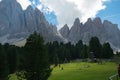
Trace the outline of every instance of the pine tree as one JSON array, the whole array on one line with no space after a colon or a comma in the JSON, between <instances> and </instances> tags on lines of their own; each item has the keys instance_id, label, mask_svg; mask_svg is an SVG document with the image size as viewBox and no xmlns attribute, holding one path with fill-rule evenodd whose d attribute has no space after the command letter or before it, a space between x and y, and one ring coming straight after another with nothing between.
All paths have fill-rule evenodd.
<instances>
[{"instance_id":1,"label":"pine tree","mask_svg":"<svg viewBox=\"0 0 120 80\"><path fill-rule=\"evenodd\" d=\"M24 64L26 73L25 75L27 79L28 80L47 80L50 75L51 71L48 57L47 51L45 46L44 43L43 39L39 34L35 33L31 35L30 35L28 39L27 40L27 44L26 42L24 49L25 47L25 59Z\"/></svg>"},{"instance_id":2,"label":"pine tree","mask_svg":"<svg viewBox=\"0 0 120 80\"><path fill-rule=\"evenodd\" d=\"M6 50L8 63L9 71L10 74L15 72L17 70L18 62L18 58L17 53L18 55L17 51L17 47L12 45L9 45L9 47L7 51Z\"/></svg>"},{"instance_id":3,"label":"pine tree","mask_svg":"<svg viewBox=\"0 0 120 80\"><path fill-rule=\"evenodd\" d=\"M82 40L79 40L77 44L76 45L76 58L81 58L82 57L81 52L83 48L83 44Z\"/></svg>"},{"instance_id":4,"label":"pine tree","mask_svg":"<svg viewBox=\"0 0 120 80\"><path fill-rule=\"evenodd\" d=\"M104 43L102 49L102 57L105 58L112 58L114 54L113 55L113 51L109 43Z\"/></svg>"},{"instance_id":5,"label":"pine tree","mask_svg":"<svg viewBox=\"0 0 120 80\"><path fill-rule=\"evenodd\" d=\"M87 45L83 45L83 48L81 52L82 59L87 58L88 58L88 49Z\"/></svg>"},{"instance_id":6,"label":"pine tree","mask_svg":"<svg viewBox=\"0 0 120 80\"><path fill-rule=\"evenodd\" d=\"M89 53L93 53L94 57L99 58L101 58L101 48L102 48L98 38L97 37L93 37L90 39L89 46Z\"/></svg>"},{"instance_id":7,"label":"pine tree","mask_svg":"<svg viewBox=\"0 0 120 80\"><path fill-rule=\"evenodd\" d=\"M7 58L6 54L2 45L0 43L0 80L8 80L8 71Z\"/></svg>"}]
</instances>

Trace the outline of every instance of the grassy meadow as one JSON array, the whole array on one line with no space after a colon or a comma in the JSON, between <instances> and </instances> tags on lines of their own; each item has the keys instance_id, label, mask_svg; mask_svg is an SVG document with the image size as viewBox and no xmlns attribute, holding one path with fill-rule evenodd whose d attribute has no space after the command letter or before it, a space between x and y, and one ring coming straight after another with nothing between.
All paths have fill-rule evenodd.
<instances>
[{"instance_id":1,"label":"grassy meadow","mask_svg":"<svg viewBox=\"0 0 120 80\"><path fill-rule=\"evenodd\" d=\"M54 70L52 71L51 75L48 80L108 80L109 77L117 73L117 64L112 62L106 62L102 64L95 63L81 62L73 62L71 63L61 64L60 67L58 66L52 69ZM17 78L14 73L11 78L8 80L17 80ZM63 71L62 69L63 66Z\"/></svg>"},{"instance_id":2,"label":"grassy meadow","mask_svg":"<svg viewBox=\"0 0 120 80\"><path fill-rule=\"evenodd\" d=\"M75 62L73 63L61 64L61 67L63 67L63 70L60 70L62 69L58 66L54 68L51 75L48 80L108 80L109 77L117 73L117 64L110 62L106 62L103 64L94 63L80 62Z\"/></svg>"}]
</instances>

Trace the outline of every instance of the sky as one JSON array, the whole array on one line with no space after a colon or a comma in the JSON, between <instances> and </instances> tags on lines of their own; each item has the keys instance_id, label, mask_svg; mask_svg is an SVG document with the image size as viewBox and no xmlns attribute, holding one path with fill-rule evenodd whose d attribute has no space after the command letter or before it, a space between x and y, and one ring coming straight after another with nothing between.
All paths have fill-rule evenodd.
<instances>
[{"instance_id":1,"label":"sky","mask_svg":"<svg viewBox=\"0 0 120 80\"><path fill-rule=\"evenodd\" d=\"M100 12L96 15L99 17L101 17L102 20L108 20L115 24L118 24L119 30L120 28L120 9L119 11L120 5L120 0L111 0L110 2L106 2L105 5L107 6L105 10L98 11Z\"/></svg>"},{"instance_id":2,"label":"sky","mask_svg":"<svg viewBox=\"0 0 120 80\"><path fill-rule=\"evenodd\" d=\"M36 6L39 9L44 13L45 17L48 21L48 22L54 24L52 25L56 25L58 29L59 29L65 25L66 24L68 24L69 28L71 27L75 19L76 18L78 17L82 23L85 23L86 22L88 18L92 18L99 17L103 20L108 20L115 24L118 24L120 30L120 9L119 11L120 5L120 0L17 0L21 5L24 10L26 9L28 5L32 5L34 9Z\"/></svg>"}]
</instances>

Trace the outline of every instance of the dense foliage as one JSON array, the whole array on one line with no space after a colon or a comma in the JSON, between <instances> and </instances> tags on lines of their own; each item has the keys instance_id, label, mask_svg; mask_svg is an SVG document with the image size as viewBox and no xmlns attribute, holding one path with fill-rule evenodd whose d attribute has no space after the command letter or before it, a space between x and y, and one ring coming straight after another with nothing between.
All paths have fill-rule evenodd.
<instances>
[{"instance_id":1,"label":"dense foliage","mask_svg":"<svg viewBox=\"0 0 120 80\"><path fill-rule=\"evenodd\" d=\"M24 69L22 70L26 71L25 75L27 79L28 80L48 80L46 79L50 76L51 68L50 70L50 65L48 61L49 61L49 57L48 57L46 48L45 47L44 42L41 36L35 33L31 35L30 35L28 39L27 38L27 42L24 47L25 52L24 57L25 57L24 60L25 58L24 63Z\"/></svg>"},{"instance_id":2,"label":"dense foliage","mask_svg":"<svg viewBox=\"0 0 120 80\"><path fill-rule=\"evenodd\" d=\"M72 60L79 59L83 59L83 60L88 58L95 59L93 58L102 59L111 59L113 56L113 52L112 48L111 48L109 43L105 43L102 45L97 37L92 37L89 43L89 45L88 47L85 43L84 45L83 42L81 40L76 44L75 45L70 43L70 42L65 44L63 43L59 43L56 41L51 43L47 43L46 46L47 46L50 58L50 60L51 64L55 64L56 65L60 63L70 62Z\"/></svg>"},{"instance_id":3,"label":"dense foliage","mask_svg":"<svg viewBox=\"0 0 120 80\"><path fill-rule=\"evenodd\" d=\"M91 38L90 43L89 41L89 46L85 44L80 40L77 44L71 44L70 42L63 44L65 43L60 43L56 41L48 43L45 44L43 39L39 34L35 33L28 37L27 41L24 47L18 47L13 45L7 44L9 43L3 44L5 45L0 44L0 80L8 80L8 75L14 73L16 73L19 79L20 79L21 75L20 73L23 73L21 74L25 76L21 78L24 78L28 80L47 80L50 75L51 71L50 66L50 64L55 64L55 66L56 66L61 63L67 63L71 61L71 60L80 59L84 60L88 58L105 58L109 59L113 57L113 52L112 48L111 48L109 43L100 44L99 39L96 37Z\"/></svg>"},{"instance_id":4,"label":"dense foliage","mask_svg":"<svg viewBox=\"0 0 120 80\"><path fill-rule=\"evenodd\" d=\"M7 76L10 74L16 73L16 76L17 74L19 80L21 80L21 78L24 78L28 80L47 80L50 75L51 71L50 67L49 58L46 46L45 46L43 38L38 34L36 33L33 34L28 37L28 38L26 43L24 47L19 47L12 45L10 45L7 43L3 45L0 44L0 80L8 80L9 77Z\"/></svg>"}]
</instances>

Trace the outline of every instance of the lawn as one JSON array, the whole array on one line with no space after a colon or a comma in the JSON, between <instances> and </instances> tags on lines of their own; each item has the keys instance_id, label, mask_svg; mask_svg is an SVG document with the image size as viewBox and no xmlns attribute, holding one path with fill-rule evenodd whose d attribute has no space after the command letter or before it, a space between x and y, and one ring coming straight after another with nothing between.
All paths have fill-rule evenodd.
<instances>
[{"instance_id":1,"label":"lawn","mask_svg":"<svg viewBox=\"0 0 120 80\"><path fill-rule=\"evenodd\" d=\"M76 62L72 63L62 64L61 65L60 67L58 66L54 68L51 75L48 80L108 80L108 76L109 77L117 73L117 64L111 62L107 62L103 64L94 63L80 62ZM63 70L60 68L61 67L63 67Z\"/></svg>"},{"instance_id":2,"label":"lawn","mask_svg":"<svg viewBox=\"0 0 120 80\"><path fill-rule=\"evenodd\" d=\"M108 80L109 77L117 73L117 64L115 63L110 62L106 62L103 64L94 63L82 62L71 62L73 63L61 64L60 68L59 66L58 66L54 68L51 75L48 80ZM8 80L17 80L17 76L16 78L15 74L12 74L12 77ZM63 66L63 70L61 69Z\"/></svg>"}]
</instances>

